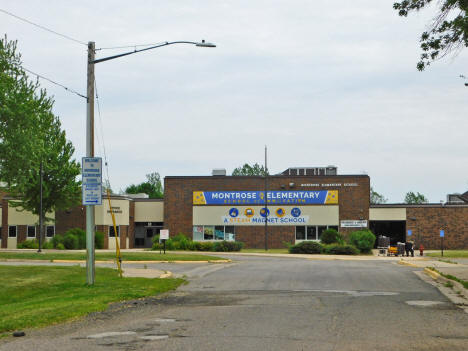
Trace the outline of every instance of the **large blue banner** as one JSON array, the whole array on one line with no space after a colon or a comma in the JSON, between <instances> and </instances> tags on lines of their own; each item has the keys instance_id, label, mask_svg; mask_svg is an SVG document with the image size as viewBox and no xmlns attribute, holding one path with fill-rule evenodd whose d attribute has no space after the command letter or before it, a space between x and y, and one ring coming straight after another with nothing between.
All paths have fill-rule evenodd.
<instances>
[{"instance_id":1,"label":"large blue banner","mask_svg":"<svg viewBox=\"0 0 468 351\"><path fill-rule=\"evenodd\" d=\"M193 205L212 205L235 204L258 205L265 204L265 191L217 191L213 192L199 191L195 191L193 194ZM316 191L267 191L267 204L338 204L338 190L318 190Z\"/></svg>"}]
</instances>

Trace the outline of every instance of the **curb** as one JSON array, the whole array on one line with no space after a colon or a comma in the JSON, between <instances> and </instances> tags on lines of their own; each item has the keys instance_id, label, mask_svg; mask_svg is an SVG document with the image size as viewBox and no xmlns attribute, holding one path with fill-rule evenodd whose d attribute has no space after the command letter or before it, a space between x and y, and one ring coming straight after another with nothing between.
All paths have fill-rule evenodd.
<instances>
[{"instance_id":1,"label":"curb","mask_svg":"<svg viewBox=\"0 0 468 351\"><path fill-rule=\"evenodd\" d=\"M179 261L181 260L173 261L163 260L159 260L157 261L122 261L122 264L145 264L168 263L176 263L180 264L187 263L191 264L195 263L229 263L233 261L229 260L221 260L211 261L207 260L195 261ZM52 260L53 263L84 263L87 261L83 260ZM116 261L114 260L108 260L104 261L95 261L95 263L113 263Z\"/></svg>"},{"instance_id":2,"label":"curb","mask_svg":"<svg viewBox=\"0 0 468 351\"><path fill-rule=\"evenodd\" d=\"M396 263L398 264L412 267L419 268L420 268L420 266L407 262L403 260L401 260Z\"/></svg>"},{"instance_id":3,"label":"curb","mask_svg":"<svg viewBox=\"0 0 468 351\"><path fill-rule=\"evenodd\" d=\"M173 273L169 271L165 271L167 272L159 276L160 279L169 278L173 276Z\"/></svg>"},{"instance_id":4,"label":"curb","mask_svg":"<svg viewBox=\"0 0 468 351\"><path fill-rule=\"evenodd\" d=\"M464 306L468 306L468 289L466 289L463 285L458 282L444 277L437 272L434 271L426 267L423 272L428 275L433 279L438 282L445 283L449 282L453 285L453 289L458 289L456 290L460 292L459 294L467 301L462 305Z\"/></svg>"}]
</instances>

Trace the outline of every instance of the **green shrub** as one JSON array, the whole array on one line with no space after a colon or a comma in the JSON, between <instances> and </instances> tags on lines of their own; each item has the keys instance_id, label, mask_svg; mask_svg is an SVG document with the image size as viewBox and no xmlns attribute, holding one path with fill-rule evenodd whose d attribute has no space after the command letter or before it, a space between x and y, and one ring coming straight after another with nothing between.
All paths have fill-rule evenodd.
<instances>
[{"instance_id":1,"label":"green shrub","mask_svg":"<svg viewBox=\"0 0 468 351\"><path fill-rule=\"evenodd\" d=\"M65 248L63 244L64 243L58 243L56 247L56 249L60 250L64 250Z\"/></svg>"},{"instance_id":2,"label":"green shrub","mask_svg":"<svg viewBox=\"0 0 468 351\"><path fill-rule=\"evenodd\" d=\"M289 252L291 253L298 254L318 254L322 253L323 249L322 245L320 243L313 241L304 241L300 243L295 245L294 245L289 248Z\"/></svg>"},{"instance_id":3,"label":"green shrub","mask_svg":"<svg viewBox=\"0 0 468 351\"><path fill-rule=\"evenodd\" d=\"M98 249L103 249L104 247L104 233L100 232L101 231L96 231L95 234L95 248Z\"/></svg>"},{"instance_id":4,"label":"green shrub","mask_svg":"<svg viewBox=\"0 0 468 351\"><path fill-rule=\"evenodd\" d=\"M64 247L69 250L78 249L79 242L78 237L74 235L71 233L67 234L65 234L63 244Z\"/></svg>"},{"instance_id":5,"label":"green shrub","mask_svg":"<svg viewBox=\"0 0 468 351\"><path fill-rule=\"evenodd\" d=\"M26 240L20 243L17 243L17 248L20 249L38 249L39 247L39 245L37 239L28 239L30 240Z\"/></svg>"},{"instance_id":6,"label":"green shrub","mask_svg":"<svg viewBox=\"0 0 468 351\"><path fill-rule=\"evenodd\" d=\"M196 241L190 241L189 250L194 251L201 251L201 247L202 247L200 242Z\"/></svg>"},{"instance_id":7,"label":"green shrub","mask_svg":"<svg viewBox=\"0 0 468 351\"><path fill-rule=\"evenodd\" d=\"M213 243L214 242L200 242L200 250L198 251L213 251L214 246Z\"/></svg>"},{"instance_id":8,"label":"green shrub","mask_svg":"<svg viewBox=\"0 0 468 351\"><path fill-rule=\"evenodd\" d=\"M83 229L77 228L72 228L67 231L64 236L66 239L66 237L71 235L75 236L77 240L77 244L76 245L73 249L86 249L86 233ZM67 245L68 244L64 242L65 247L68 249Z\"/></svg>"},{"instance_id":9,"label":"green shrub","mask_svg":"<svg viewBox=\"0 0 468 351\"><path fill-rule=\"evenodd\" d=\"M43 248L44 249L54 249L54 247L52 241L46 241L45 243L44 241Z\"/></svg>"},{"instance_id":10,"label":"green shrub","mask_svg":"<svg viewBox=\"0 0 468 351\"><path fill-rule=\"evenodd\" d=\"M60 235L55 235L52 239L52 243L54 248L57 248L58 244L62 244L63 247L64 237L65 236L58 234Z\"/></svg>"},{"instance_id":11,"label":"green shrub","mask_svg":"<svg viewBox=\"0 0 468 351\"><path fill-rule=\"evenodd\" d=\"M213 245L213 251L218 252L228 252L239 251L243 248L243 243L241 242L227 241L221 241L219 242L214 242Z\"/></svg>"},{"instance_id":12,"label":"green shrub","mask_svg":"<svg viewBox=\"0 0 468 351\"><path fill-rule=\"evenodd\" d=\"M351 245L353 245L360 250L361 253L369 253L374 246L374 245L376 238L374 234L369 230L365 229L366 230L360 230L352 232L349 237L349 241Z\"/></svg>"},{"instance_id":13,"label":"green shrub","mask_svg":"<svg viewBox=\"0 0 468 351\"><path fill-rule=\"evenodd\" d=\"M338 244L334 243L336 244L332 244L324 246L324 253L328 254L339 255L355 255L359 254L359 250L355 247L349 244Z\"/></svg>"},{"instance_id":14,"label":"green shrub","mask_svg":"<svg viewBox=\"0 0 468 351\"><path fill-rule=\"evenodd\" d=\"M190 240L188 237L181 233L178 234L170 239L171 240L174 242L174 246L176 250L189 250L191 238Z\"/></svg>"},{"instance_id":15,"label":"green shrub","mask_svg":"<svg viewBox=\"0 0 468 351\"><path fill-rule=\"evenodd\" d=\"M321 236L321 243L324 244L332 244L334 243L343 244L344 242L343 236L336 230L331 228L329 228L324 231Z\"/></svg>"}]
</instances>

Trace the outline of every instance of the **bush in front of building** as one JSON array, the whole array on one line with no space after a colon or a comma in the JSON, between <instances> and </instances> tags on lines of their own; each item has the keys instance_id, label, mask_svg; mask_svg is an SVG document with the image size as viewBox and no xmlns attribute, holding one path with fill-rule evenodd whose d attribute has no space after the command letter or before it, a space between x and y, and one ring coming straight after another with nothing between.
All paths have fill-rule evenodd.
<instances>
[{"instance_id":1,"label":"bush in front of building","mask_svg":"<svg viewBox=\"0 0 468 351\"><path fill-rule=\"evenodd\" d=\"M290 247L289 249L289 253L296 254L321 254L323 250L323 246L319 243L314 241L304 241Z\"/></svg>"},{"instance_id":2,"label":"bush in front of building","mask_svg":"<svg viewBox=\"0 0 468 351\"><path fill-rule=\"evenodd\" d=\"M81 249L86 249L86 232L79 228L74 228L69 230L63 235L58 234L53 237L51 241L52 247L50 248L61 249L66 249L70 250ZM95 249L104 249L104 233L97 231L95 233Z\"/></svg>"},{"instance_id":3,"label":"bush in front of building","mask_svg":"<svg viewBox=\"0 0 468 351\"><path fill-rule=\"evenodd\" d=\"M96 231L95 234L95 248L98 249L103 249L104 247L104 233L99 231ZM85 247L86 249L86 245L85 243Z\"/></svg>"},{"instance_id":4,"label":"bush in front of building","mask_svg":"<svg viewBox=\"0 0 468 351\"><path fill-rule=\"evenodd\" d=\"M243 243L239 242L227 241L218 241L214 242L208 241L203 242L193 241L182 233L181 233L167 240L166 241L165 246L166 250L179 250L215 252L226 252L239 251L243 248ZM164 243L159 243L159 235L153 236L153 243L152 250L159 250L164 248Z\"/></svg>"},{"instance_id":5,"label":"bush in front of building","mask_svg":"<svg viewBox=\"0 0 468 351\"><path fill-rule=\"evenodd\" d=\"M230 252L239 251L243 248L243 243L241 242L227 241L221 241L219 242L214 242L213 245L213 251L218 252Z\"/></svg>"},{"instance_id":6,"label":"bush in front of building","mask_svg":"<svg viewBox=\"0 0 468 351\"><path fill-rule=\"evenodd\" d=\"M43 249L54 249L54 247L52 241L48 240L50 241L46 241L43 245Z\"/></svg>"},{"instance_id":7,"label":"bush in front of building","mask_svg":"<svg viewBox=\"0 0 468 351\"><path fill-rule=\"evenodd\" d=\"M38 240L36 239L29 239L22 242L18 243L17 244L17 248L20 249L38 249L39 247Z\"/></svg>"},{"instance_id":8,"label":"bush in front of building","mask_svg":"<svg viewBox=\"0 0 468 351\"><path fill-rule=\"evenodd\" d=\"M340 244L344 244L344 239L342 235L336 230L332 228L331 228L324 230L321 236L321 243L324 244L332 244L336 243Z\"/></svg>"},{"instance_id":9,"label":"bush in front of building","mask_svg":"<svg viewBox=\"0 0 468 351\"><path fill-rule=\"evenodd\" d=\"M72 250L80 248L79 247L79 238L73 234L67 232L64 236L63 243L64 247L68 250Z\"/></svg>"},{"instance_id":10,"label":"bush in front of building","mask_svg":"<svg viewBox=\"0 0 468 351\"><path fill-rule=\"evenodd\" d=\"M352 232L349 237L349 243L357 248L362 253L369 253L374 246L374 245L376 238L374 234L369 230L365 229L366 230L360 230Z\"/></svg>"},{"instance_id":11,"label":"bush in front of building","mask_svg":"<svg viewBox=\"0 0 468 351\"><path fill-rule=\"evenodd\" d=\"M326 254L339 255L355 255L359 254L360 251L354 246L349 244L339 244L335 243L333 244L325 245L324 248L323 252Z\"/></svg>"}]
</instances>

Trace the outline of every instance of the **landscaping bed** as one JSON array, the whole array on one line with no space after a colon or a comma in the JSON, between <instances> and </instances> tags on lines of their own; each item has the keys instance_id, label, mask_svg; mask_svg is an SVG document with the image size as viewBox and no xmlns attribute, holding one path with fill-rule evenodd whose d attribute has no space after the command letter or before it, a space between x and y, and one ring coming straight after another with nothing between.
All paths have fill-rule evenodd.
<instances>
[{"instance_id":1,"label":"landscaping bed","mask_svg":"<svg viewBox=\"0 0 468 351\"><path fill-rule=\"evenodd\" d=\"M146 252L121 252L122 261L211 261L224 260L224 258L205 255L186 253L172 253L160 254L159 252L150 251ZM57 260L86 260L86 252L75 252L71 251L57 252L45 252L39 253L32 251L27 251L23 252L0 252L0 260L14 259L27 260L46 260L50 261ZM96 260L109 261L115 260L116 255L112 252L96 252L95 257Z\"/></svg>"}]
</instances>

